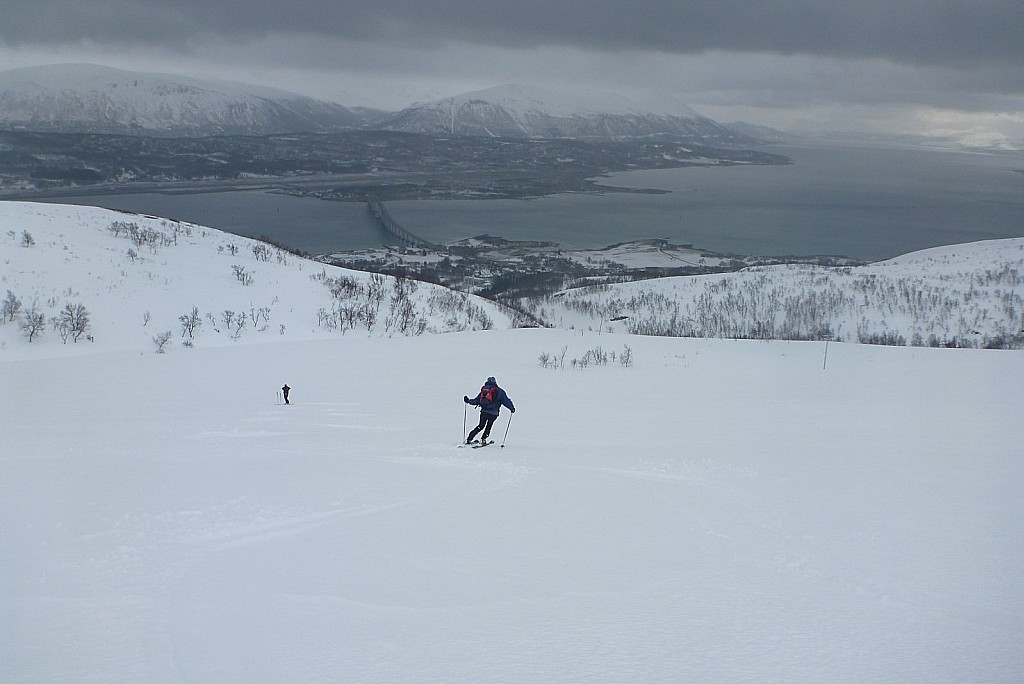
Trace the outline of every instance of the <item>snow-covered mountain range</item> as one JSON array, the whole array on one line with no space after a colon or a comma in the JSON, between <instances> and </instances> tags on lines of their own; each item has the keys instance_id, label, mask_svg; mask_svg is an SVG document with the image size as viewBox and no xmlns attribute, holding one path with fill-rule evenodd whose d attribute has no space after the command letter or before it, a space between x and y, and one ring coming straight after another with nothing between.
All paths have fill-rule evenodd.
<instances>
[{"instance_id":1,"label":"snow-covered mountain range","mask_svg":"<svg viewBox=\"0 0 1024 684\"><path fill-rule=\"evenodd\" d=\"M163 74L140 73L84 64L62 64L12 70L0 72L0 126L8 129L53 132L83 132L160 135L271 134L275 133L336 131L361 125L367 120L366 112L280 90L229 82L207 81Z\"/></svg>"},{"instance_id":2,"label":"snow-covered mountain range","mask_svg":"<svg viewBox=\"0 0 1024 684\"><path fill-rule=\"evenodd\" d=\"M378 124L385 129L419 133L527 138L596 138L600 139L665 135L679 136L712 144L751 142L749 138L683 106L670 113L651 112L620 96L609 94L579 93L562 93L525 85L506 85L411 106Z\"/></svg>"},{"instance_id":3,"label":"snow-covered mountain range","mask_svg":"<svg viewBox=\"0 0 1024 684\"><path fill-rule=\"evenodd\" d=\"M236 83L207 81L163 74L138 73L85 64L64 64L0 72L0 128L52 132L84 132L174 135L261 134L335 131L361 127L429 134L541 138L562 137L599 139L669 135L709 144L750 143L752 139L678 104L671 112L652 112L618 95L586 93L569 94L520 85L508 85L410 106L396 115L319 100L284 91Z\"/></svg>"}]
</instances>

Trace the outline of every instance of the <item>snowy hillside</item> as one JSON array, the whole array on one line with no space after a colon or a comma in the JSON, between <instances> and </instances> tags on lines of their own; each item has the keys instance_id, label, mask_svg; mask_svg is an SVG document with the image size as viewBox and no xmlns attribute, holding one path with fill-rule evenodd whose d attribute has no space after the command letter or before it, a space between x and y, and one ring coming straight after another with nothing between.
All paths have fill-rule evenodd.
<instances>
[{"instance_id":1,"label":"snowy hillside","mask_svg":"<svg viewBox=\"0 0 1024 684\"><path fill-rule=\"evenodd\" d=\"M170 333L164 349L177 345L214 346L352 335L387 336L511 326L510 316L488 301L435 286L325 266L253 240L186 223L86 207L0 201L0 289L5 314L0 325L0 357L28 355L34 357L124 349L155 350L158 337ZM75 338L74 309L85 308L89 328ZM42 326L29 344L25 324L30 313L39 317Z\"/></svg>"},{"instance_id":2,"label":"snowy hillside","mask_svg":"<svg viewBox=\"0 0 1024 684\"><path fill-rule=\"evenodd\" d=\"M605 94L554 92L524 85L507 85L411 106L380 124L383 128L407 132L533 138L618 138L672 134L711 144L751 141L682 105L672 114L650 112L620 96Z\"/></svg>"},{"instance_id":3,"label":"snowy hillside","mask_svg":"<svg viewBox=\"0 0 1024 684\"><path fill-rule=\"evenodd\" d=\"M0 318L0 353L36 356L67 353L61 349L154 349L156 336L173 333L168 342L206 346L364 334L388 336L515 326L519 315L482 299L425 284L324 266L259 242L199 226L93 208L0 201L0 289L5 315ZM611 285L577 287L549 296L516 301L539 320L555 327L678 336L841 341L898 345L1020 348L1024 341L1024 237L935 248L856 268L791 265L757 267L720 275L666 278ZM665 259L703 261L703 257L683 251L628 253L623 248L593 253L610 260ZM75 336L74 308L83 306L89 317L88 331ZM42 324L29 342L25 321L31 311Z\"/></svg>"},{"instance_id":4,"label":"snowy hillside","mask_svg":"<svg viewBox=\"0 0 1024 684\"><path fill-rule=\"evenodd\" d=\"M363 115L342 106L283 91L235 83L206 81L162 74L138 73L85 64L64 64L0 71L0 127L36 131L167 134L180 135L256 134L329 131L353 127L363 122Z\"/></svg>"},{"instance_id":5,"label":"snowy hillside","mask_svg":"<svg viewBox=\"0 0 1024 684\"><path fill-rule=\"evenodd\" d=\"M617 327L634 333L681 336L843 341L903 345L1020 348L1024 345L1024 238L962 244L926 250L865 266L840 268L806 265L762 266L722 275L668 278L628 283L577 288L521 302L528 310L560 327L573 326L598 330L604 323L618 319Z\"/></svg>"},{"instance_id":6,"label":"snowy hillside","mask_svg":"<svg viewBox=\"0 0 1024 684\"><path fill-rule=\"evenodd\" d=\"M1020 389L1024 384L1024 354L1009 351L637 336L580 329L512 329L501 311L477 299L453 300L438 289L329 268L212 229L90 208L0 202L0 290L44 311L45 332L30 343L16 322L0 324L0 530L0 679L6 682L139 682L552 683L769 682L1015 684L1024 678L1024 502ZM488 447L472 450L461 443L478 415L462 401L492 374L507 391L517 412L502 410ZM982 266L997 243L912 254L876 267L937 274ZM77 343L54 328L69 303L87 307L92 325ZM368 332L365 322L382 285L386 294ZM184 327L194 307L202 314L191 342ZM154 335L174 332L163 354L155 353ZM292 389L290 406L277 393L286 382Z\"/></svg>"}]
</instances>

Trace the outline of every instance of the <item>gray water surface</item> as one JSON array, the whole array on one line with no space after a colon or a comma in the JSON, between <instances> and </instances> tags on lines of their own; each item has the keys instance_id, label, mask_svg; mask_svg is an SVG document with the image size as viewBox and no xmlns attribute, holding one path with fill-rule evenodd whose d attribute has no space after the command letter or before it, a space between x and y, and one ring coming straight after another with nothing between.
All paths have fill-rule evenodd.
<instances>
[{"instance_id":1,"label":"gray water surface","mask_svg":"<svg viewBox=\"0 0 1024 684\"><path fill-rule=\"evenodd\" d=\"M665 189L667 194L620 193L568 194L529 200L416 200L387 202L391 215L409 230L434 243L485 234L511 239L552 241L571 248L598 248L630 240L658 237L719 252L753 255L840 255L867 260L883 259L928 247L987 239L1024 236L1024 173L1024 153L976 154L931 149L836 146L772 147L769 151L792 157L794 164L783 166L698 167L617 173L600 181L616 187ZM265 235L291 247L315 253L378 247L391 241L375 224L362 203L324 201L263 191L182 194L153 193L66 197L46 201L103 206L195 222L251 238Z\"/></svg>"}]
</instances>

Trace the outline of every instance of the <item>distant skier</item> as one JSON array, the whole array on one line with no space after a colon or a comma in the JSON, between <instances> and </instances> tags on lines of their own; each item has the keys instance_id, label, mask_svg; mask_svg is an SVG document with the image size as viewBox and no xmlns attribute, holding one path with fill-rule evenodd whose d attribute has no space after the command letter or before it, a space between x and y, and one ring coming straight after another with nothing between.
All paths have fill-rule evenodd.
<instances>
[{"instance_id":1,"label":"distant skier","mask_svg":"<svg viewBox=\"0 0 1024 684\"><path fill-rule=\"evenodd\" d=\"M286 384L282 388L283 399L285 404L289 404L289 393L291 388Z\"/></svg>"},{"instance_id":2,"label":"distant skier","mask_svg":"<svg viewBox=\"0 0 1024 684\"><path fill-rule=\"evenodd\" d=\"M471 444L478 433L482 432L480 443L485 444L495 421L498 417L502 405L508 408L512 414L516 409L504 390L498 386L493 376L488 378L476 397L472 399L464 395L464 403L480 407L481 412L479 424L467 435L466 444Z\"/></svg>"}]
</instances>

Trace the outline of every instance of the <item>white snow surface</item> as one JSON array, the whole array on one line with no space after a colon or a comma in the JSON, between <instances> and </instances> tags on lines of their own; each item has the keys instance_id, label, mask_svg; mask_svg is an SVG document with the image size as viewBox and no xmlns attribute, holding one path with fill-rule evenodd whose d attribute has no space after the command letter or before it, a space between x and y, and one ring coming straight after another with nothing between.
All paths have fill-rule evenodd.
<instances>
[{"instance_id":1,"label":"white snow surface","mask_svg":"<svg viewBox=\"0 0 1024 684\"><path fill-rule=\"evenodd\" d=\"M413 336L318 332L299 282L320 265L260 263L252 286L222 275L233 261L206 240L245 241L206 230L133 264L123 256L128 243L104 231L110 216L79 208L0 203L0 289L27 293L31 281L44 299L71 287L94 314L95 342L62 343L51 330L30 345L10 323L0 326L0 473L0 678L5 682L1013 682L1024 680L1024 514L1020 389L1024 382L1024 354L1008 351L642 337L566 330L499 329ZM191 305L280 288L271 326L293 308L286 334L249 330L236 341L206 329L190 349L177 342L156 355L137 311L115 312L142 304L123 294L134 287L157 319ZM498 444L478 450L457 447L476 414L460 401L493 374L518 407L494 426ZM540 352L578 357L596 347L633 353L634 363L556 370L538 365ZM37 244L24 248L6 233L31 231ZM293 404L281 405L276 392L288 382Z\"/></svg>"}]
</instances>

